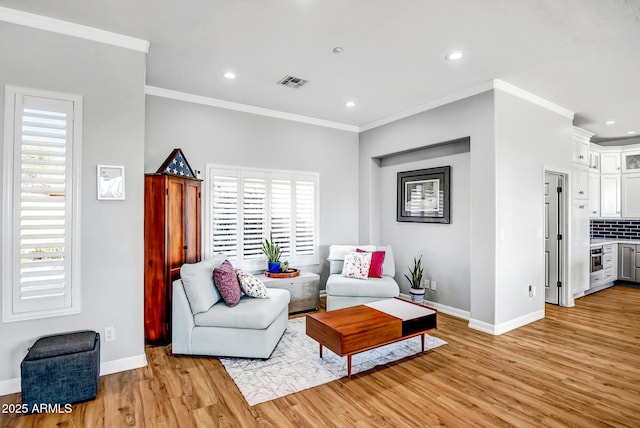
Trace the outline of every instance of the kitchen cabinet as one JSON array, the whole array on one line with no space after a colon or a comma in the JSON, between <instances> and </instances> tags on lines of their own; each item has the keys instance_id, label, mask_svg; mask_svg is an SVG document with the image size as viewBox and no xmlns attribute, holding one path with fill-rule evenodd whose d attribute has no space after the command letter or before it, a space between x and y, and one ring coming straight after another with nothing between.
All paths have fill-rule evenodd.
<instances>
[{"instance_id":1,"label":"kitchen cabinet","mask_svg":"<svg viewBox=\"0 0 640 428\"><path fill-rule=\"evenodd\" d=\"M587 201L575 200L572 201L571 228L571 261L572 287L571 292L574 294L587 290L590 285L590 220L589 209Z\"/></svg>"},{"instance_id":2,"label":"kitchen cabinet","mask_svg":"<svg viewBox=\"0 0 640 428\"><path fill-rule=\"evenodd\" d=\"M640 217L640 173L635 173L631 174L622 174L621 178L622 182L621 187L622 216L626 218L629 217Z\"/></svg>"},{"instance_id":3,"label":"kitchen cabinet","mask_svg":"<svg viewBox=\"0 0 640 428\"><path fill-rule=\"evenodd\" d=\"M600 152L600 172L603 174L617 174L621 172L620 163L620 151L613 152Z\"/></svg>"},{"instance_id":4,"label":"kitchen cabinet","mask_svg":"<svg viewBox=\"0 0 640 428\"><path fill-rule=\"evenodd\" d=\"M618 253L618 279L635 282L636 280L636 244L619 244Z\"/></svg>"},{"instance_id":5,"label":"kitchen cabinet","mask_svg":"<svg viewBox=\"0 0 640 428\"><path fill-rule=\"evenodd\" d=\"M600 172L600 152L590 149L589 156L589 167L592 172Z\"/></svg>"},{"instance_id":6,"label":"kitchen cabinet","mask_svg":"<svg viewBox=\"0 0 640 428\"><path fill-rule=\"evenodd\" d=\"M635 150L631 151L622 151L622 173L636 173L640 172L640 150Z\"/></svg>"},{"instance_id":7,"label":"kitchen cabinet","mask_svg":"<svg viewBox=\"0 0 640 428\"><path fill-rule=\"evenodd\" d=\"M600 174L593 172L589 174L590 183L589 187L590 203L589 202L590 210L590 217L600 217L601 192L600 189L601 186L600 181Z\"/></svg>"},{"instance_id":8,"label":"kitchen cabinet","mask_svg":"<svg viewBox=\"0 0 640 428\"><path fill-rule=\"evenodd\" d=\"M621 178L620 174L602 174L601 179L600 196L601 202L600 217L620 217L621 211L621 203L620 199L621 195Z\"/></svg>"},{"instance_id":9,"label":"kitchen cabinet","mask_svg":"<svg viewBox=\"0 0 640 428\"><path fill-rule=\"evenodd\" d=\"M589 151L590 143L588 139L581 138L574 135L573 142L573 163L578 165L589 166Z\"/></svg>"},{"instance_id":10,"label":"kitchen cabinet","mask_svg":"<svg viewBox=\"0 0 640 428\"><path fill-rule=\"evenodd\" d=\"M585 167L575 166L572 169L572 199L589 199L589 169Z\"/></svg>"}]
</instances>

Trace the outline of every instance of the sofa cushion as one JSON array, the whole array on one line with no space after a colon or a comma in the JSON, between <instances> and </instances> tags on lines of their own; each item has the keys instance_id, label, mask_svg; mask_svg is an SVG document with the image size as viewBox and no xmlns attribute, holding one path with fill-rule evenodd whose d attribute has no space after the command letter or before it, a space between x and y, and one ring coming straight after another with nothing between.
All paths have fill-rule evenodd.
<instances>
[{"instance_id":1,"label":"sofa cushion","mask_svg":"<svg viewBox=\"0 0 640 428\"><path fill-rule=\"evenodd\" d=\"M385 257L384 261L382 265L382 275L385 276L395 277L395 264L393 252L391 246L377 246L376 249L378 251L385 251Z\"/></svg>"},{"instance_id":2,"label":"sofa cushion","mask_svg":"<svg viewBox=\"0 0 640 428\"><path fill-rule=\"evenodd\" d=\"M256 277L248 272L242 269L237 269L236 271L241 290L244 294L254 298L268 298L267 288L262 281L261 281Z\"/></svg>"},{"instance_id":3,"label":"sofa cushion","mask_svg":"<svg viewBox=\"0 0 640 428\"><path fill-rule=\"evenodd\" d=\"M382 275L382 267L385 257L385 251L371 251L371 263L369 268L368 277L380 278ZM355 251L360 252L366 252L359 248Z\"/></svg>"},{"instance_id":4,"label":"sofa cushion","mask_svg":"<svg viewBox=\"0 0 640 428\"><path fill-rule=\"evenodd\" d=\"M367 280L371 261L372 254L369 252L363 252L359 253L354 251L355 252L347 252L345 255L344 265L342 275L349 278L363 279Z\"/></svg>"},{"instance_id":5,"label":"sofa cushion","mask_svg":"<svg viewBox=\"0 0 640 428\"><path fill-rule=\"evenodd\" d=\"M393 277L388 276L384 276L380 278L370 278L365 281L352 278L348 278L341 275L330 275L326 283L326 289L327 295L335 296L382 297L395 297L399 295L399 288Z\"/></svg>"},{"instance_id":6,"label":"sofa cushion","mask_svg":"<svg viewBox=\"0 0 640 428\"><path fill-rule=\"evenodd\" d=\"M222 298L215 286L212 274L215 268L219 267L226 259L226 256L219 254L195 264L185 264L181 267L180 274L184 287L187 298L193 314L207 311L212 306Z\"/></svg>"},{"instance_id":7,"label":"sofa cushion","mask_svg":"<svg viewBox=\"0 0 640 428\"><path fill-rule=\"evenodd\" d=\"M243 329L264 329L268 327L289 303L290 298L290 294L288 290L272 288L267 289L269 299L256 299L245 296L241 298L237 305L233 307L229 307L221 303L216 304L206 312L195 315L194 320L196 326L225 327Z\"/></svg>"},{"instance_id":8,"label":"sofa cushion","mask_svg":"<svg viewBox=\"0 0 640 428\"><path fill-rule=\"evenodd\" d=\"M241 291L235 269L230 262L225 260L220 266L214 269L213 276L215 284L222 298L229 307L237 305L241 297Z\"/></svg>"}]
</instances>

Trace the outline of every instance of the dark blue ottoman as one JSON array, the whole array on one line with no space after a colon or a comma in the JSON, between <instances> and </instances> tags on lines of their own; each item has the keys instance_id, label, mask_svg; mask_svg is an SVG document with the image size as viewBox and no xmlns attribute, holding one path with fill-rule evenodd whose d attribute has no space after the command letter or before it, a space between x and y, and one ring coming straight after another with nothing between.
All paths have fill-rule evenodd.
<instances>
[{"instance_id":1,"label":"dark blue ottoman","mask_svg":"<svg viewBox=\"0 0 640 428\"><path fill-rule=\"evenodd\" d=\"M21 377L22 403L27 404L30 411L35 405L48 404L62 404L73 403L93 399L97 396L100 364L100 337L98 333L93 331L80 331L78 332L49 336L38 339L28 352L21 364Z\"/></svg>"}]
</instances>

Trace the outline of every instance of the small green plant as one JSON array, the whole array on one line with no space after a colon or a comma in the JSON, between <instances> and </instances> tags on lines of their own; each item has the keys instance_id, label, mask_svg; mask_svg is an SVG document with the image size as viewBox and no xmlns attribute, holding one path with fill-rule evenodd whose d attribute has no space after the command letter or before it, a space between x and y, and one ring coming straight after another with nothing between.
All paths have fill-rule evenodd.
<instances>
[{"instance_id":1,"label":"small green plant","mask_svg":"<svg viewBox=\"0 0 640 428\"><path fill-rule=\"evenodd\" d=\"M262 250L266 256L269 262L278 262L281 254L281 250L278 244L273 241L273 237L271 231L270 233L269 239L265 239L262 245Z\"/></svg>"},{"instance_id":2,"label":"small green plant","mask_svg":"<svg viewBox=\"0 0 640 428\"><path fill-rule=\"evenodd\" d=\"M409 268L410 277L406 274L403 276L410 282L411 288L418 289L422 288L421 284L423 275L423 268L421 262L422 256L418 259L414 258L414 264L413 269Z\"/></svg>"},{"instance_id":3,"label":"small green plant","mask_svg":"<svg viewBox=\"0 0 640 428\"><path fill-rule=\"evenodd\" d=\"M288 261L282 261L280 265L281 272L286 272L288 268Z\"/></svg>"}]
</instances>

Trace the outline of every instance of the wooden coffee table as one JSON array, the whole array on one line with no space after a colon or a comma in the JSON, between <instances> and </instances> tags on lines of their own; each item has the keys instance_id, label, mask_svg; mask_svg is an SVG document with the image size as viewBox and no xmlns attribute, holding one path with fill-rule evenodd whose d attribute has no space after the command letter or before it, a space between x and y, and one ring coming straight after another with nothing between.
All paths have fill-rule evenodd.
<instances>
[{"instance_id":1,"label":"wooden coffee table","mask_svg":"<svg viewBox=\"0 0 640 428\"><path fill-rule=\"evenodd\" d=\"M306 334L319 342L320 357L323 357L323 347L326 347L338 355L347 357L347 365L348 377L351 378L351 367L352 355L402 340L421 335L422 343L422 351L424 353L425 333L437 327L437 310L418 304L401 299L395 298L326 312L306 314Z\"/></svg>"}]
</instances>

